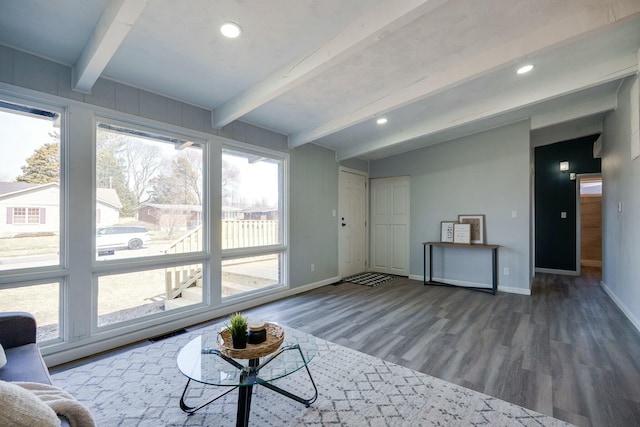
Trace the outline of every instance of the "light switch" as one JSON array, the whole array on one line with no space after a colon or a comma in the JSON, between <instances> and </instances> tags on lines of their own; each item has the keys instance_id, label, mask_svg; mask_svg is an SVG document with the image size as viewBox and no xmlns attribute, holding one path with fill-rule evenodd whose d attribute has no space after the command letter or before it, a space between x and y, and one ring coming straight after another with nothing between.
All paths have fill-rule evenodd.
<instances>
[{"instance_id":1,"label":"light switch","mask_svg":"<svg viewBox=\"0 0 640 427\"><path fill-rule=\"evenodd\" d=\"M336 217L336 211L334 208L332 211L332 216L335 217Z\"/></svg>"},{"instance_id":2,"label":"light switch","mask_svg":"<svg viewBox=\"0 0 640 427\"><path fill-rule=\"evenodd\" d=\"M512 210L512 214L511 212L512 218L517 218L518 215L517 210Z\"/></svg>"},{"instance_id":3,"label":"light switch","mask_svg":"<svg viewBox=\"0 0 640 427\"><path fill-rule=\"evenodd\" d=\"M618 212L623 212L623 204L624 203L620 202L618 204Z\"/></svg>"},{"instance_id":4,"label":"light switch","mask_svg":"<svg viewBox=\"0 0 640 427\"><path fill-rule=\"evenodd\" d=\"M561 211L561 217L562 219L566 219L567 218L567 214L564 210L562 213Z\"/></svg>"}]
</instances>

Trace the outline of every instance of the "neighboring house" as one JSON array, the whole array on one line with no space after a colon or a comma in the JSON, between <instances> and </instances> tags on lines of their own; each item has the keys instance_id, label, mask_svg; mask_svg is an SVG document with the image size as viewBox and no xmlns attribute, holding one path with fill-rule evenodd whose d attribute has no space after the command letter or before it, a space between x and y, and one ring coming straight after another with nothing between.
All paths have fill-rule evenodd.
<instances>
[{"instance_id":1,"label":"neighboring house","mask_svg":"<svg viewBox=\"0 0 640 427\"><path fill-rule=\"evenodd\" d=\"M37 233L59 233L60 224L59 211L59 183L34 184L15 182L0 182L0 237L11 237L22 234Z\"/></svg>"},{"instance_id":2,"label":"neighboring house","mask_svg":"<svg viewBox=\"0 0 640 427\"><path fill-rule=\"evenodd\" d=\"M223 205L221 209L221 218L223 221L226 220L238 220L243 219L242 209Z\"/></svg>"},{"instance_id":3,"label":"neighboring house","mask_svg":"<svg viewBox=\"0 0 640 427\"><path fill-rule=\"evenodd\" d=\"M96 193L97 206L96 207L96 223L98 227L114 225L118 223L120 219L120 211L122 205L116 190L111 188L97 188Z\"/></svg>"},{"instance_id":4,"label":"neighboring house","mask_svg":"<svg viewBox=\"0 0 640 427\"><path fill-rule=\"evenodd\" d=\"M244 220L278 220L278 209L274 208L262 207L256 207L242 210Z\"/></svg>"},{"instance_id":5,"label":"neighboring house","mask_svg":"<svg viewBox=\"0 0 640 427\"><path fill-rule=\"evenodd\" d=\"M137 208L137 219L154 226L158 229L163 230L192 229L202 224L202 206L196 205L164 204L144 203Z\"/></svg>"},{"instance_id":6,"label":"neighboring house","mask_svg":"<svg viewBox=\"0 0 640 427\"><path fill-rule=\"evenodd\" d=\"M59 183L37 184L14 182L0 182L0 237L12 237L23 234L38 233L59 233L60 229L59 188ZM119 210L122 206L118 196L114 189L106 189L98 188L97 193L97 201L96 218L99 226L116 224L119 220Z\"/></svg>"}]
</instances>

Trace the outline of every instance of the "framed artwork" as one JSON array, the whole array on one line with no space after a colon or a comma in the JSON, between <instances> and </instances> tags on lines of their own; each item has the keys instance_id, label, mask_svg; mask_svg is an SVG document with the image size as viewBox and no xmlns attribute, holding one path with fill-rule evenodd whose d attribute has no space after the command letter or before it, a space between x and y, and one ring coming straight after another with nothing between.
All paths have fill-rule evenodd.
<instances>
[{"instance_id":1,"label":"framed artwork","mask_svg":"<svg viewBox=\"0 0 640 427\"><path fill-rule=\"evenodd\" d=\"M455 221L442 221L441 224L441 242L448 242L452 243L454 240L454 227Z\"/></svg>"},{"instance_id":2,"label":"framed artwork","mask_svg":"<svg viewBox=\"0 0 640 427\"><path fill-rule=\"evenodd\" d=\"M469 214L467 215L459 215L458 220L459 223L467 224L471 224L471 243L478 244L485 244L485 240L484 225L485 216L481 214Z\"/></svg>"},{"instance_id":3,"label":"framed artwork","mask_svg":"<svg viewBox=\"0 0 640 427\"><path fill-rule=\"evenodd\" d=\"M471 243L470 239L471 235L471 224L454 223L454 243L467 244Z\"/></svg>"}]
</instances>

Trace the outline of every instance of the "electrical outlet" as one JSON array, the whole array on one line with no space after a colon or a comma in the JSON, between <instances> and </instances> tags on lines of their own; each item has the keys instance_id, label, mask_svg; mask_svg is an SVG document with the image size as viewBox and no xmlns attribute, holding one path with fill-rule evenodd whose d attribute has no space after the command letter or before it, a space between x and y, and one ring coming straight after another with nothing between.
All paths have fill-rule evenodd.
<instances>
[{"instance_id":1,"label":"electrical outlet","mask_svg":"<svg viewBox=\"0 0 640 427\"><path fill-rule=\"evenodd\" d=\"M315 270L315 264L311 264L310 269L311 272L314 272Z\"/></svg>"},{"instance_id":2,"label":"electrical outlet","mask_svg":"<svg viewBox=\"0 0 640 427\"><path fill-rule=\"evenodd\" d=\"M509 275L509 269L508 267L504 267L503 272L504 275L507 276Z\"/></svg>"}]
</instances>

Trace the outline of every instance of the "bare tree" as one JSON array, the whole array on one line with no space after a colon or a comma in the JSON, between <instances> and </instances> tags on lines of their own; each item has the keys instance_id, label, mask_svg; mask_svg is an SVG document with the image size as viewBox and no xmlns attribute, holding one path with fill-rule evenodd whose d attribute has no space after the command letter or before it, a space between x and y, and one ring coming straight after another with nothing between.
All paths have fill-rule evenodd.
<instances>
[{"instance_id":1,"label":"bare tree","mask_svg":"<svg viewBox=\"0 0 640 427\"><path fill-rule=\"evenodd\" d=\"M192 193L196 198L198 204L202 204L202 150L188 149L181 153L176 162L181 165L185 175L186 189Z\"/></svg>"},{"instance_id":2,"label":"bare tree","mask_svg":"<svg viewBox=\"0 0 640 427\"><path fill-rule=\"evenodd\" d=\"M149 187L150 180L156 175L162 163L159 147L127 139L124 145L123 154L125 158L125 173L127 185L133 192L137 198L139 204L147 202L150 196L143 198Z\"/></svg>"},{"instance_id":3,"label":"bare tree","mask_svg":"<svg viewBox=\"0 0 640 427\"><path fill-rule=\"evenodd\" d=\"M237 205L239 201L235 195L237 187L239 183L240 171L236 166L223 159L222 162L222 198L223 204L230 206Z\"/></svg>"}]
</instances>

